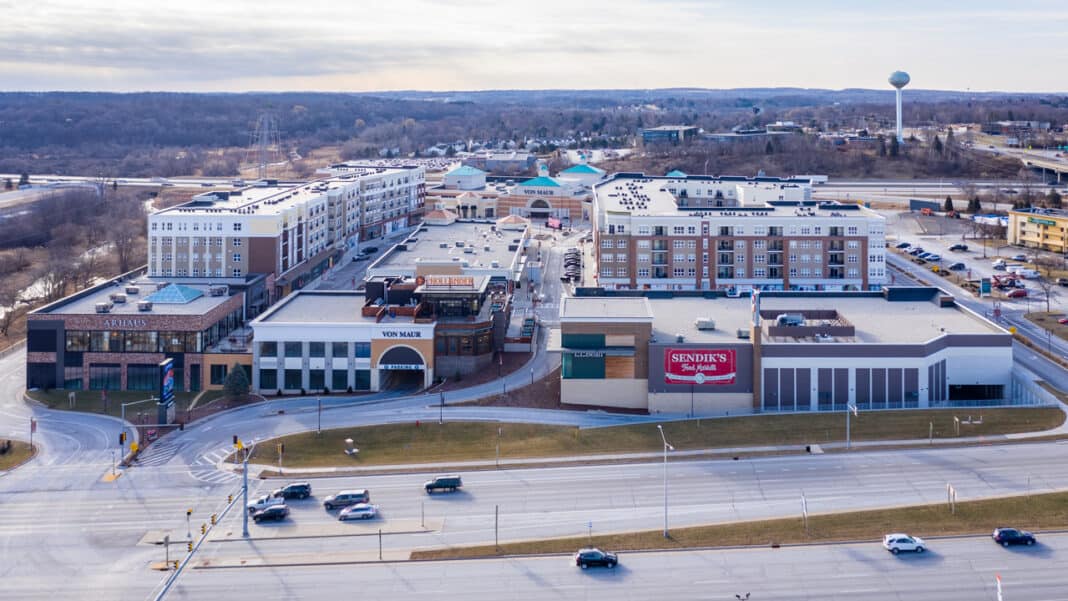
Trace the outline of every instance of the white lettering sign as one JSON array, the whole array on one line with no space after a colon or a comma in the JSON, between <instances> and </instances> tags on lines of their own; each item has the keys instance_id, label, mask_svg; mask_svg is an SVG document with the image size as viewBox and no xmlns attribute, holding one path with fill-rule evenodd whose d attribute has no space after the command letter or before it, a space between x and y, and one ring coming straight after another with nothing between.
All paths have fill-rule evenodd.
<instances>
[{"instance_id":1,"label":"white lettering sign","mask_svg":"<svg viewBox=\"0 0 1068 601\"><path fill-rule=\"evenodd\" d=\"M417 330L383 330L381 333L382 337L387 338L422 338L422 332Z\"/></svg>"},{"instance_id":2,"label":"white lettering sign","mask_svg":"<svg viewBox=\"0 0 1068 601\"><path fill-rule=\"evenodd\" d=\"M141 328L147 326L147 320L143 319L105 319L103 322L103 327L108 328Z\"/></svg>"}]
</instances>

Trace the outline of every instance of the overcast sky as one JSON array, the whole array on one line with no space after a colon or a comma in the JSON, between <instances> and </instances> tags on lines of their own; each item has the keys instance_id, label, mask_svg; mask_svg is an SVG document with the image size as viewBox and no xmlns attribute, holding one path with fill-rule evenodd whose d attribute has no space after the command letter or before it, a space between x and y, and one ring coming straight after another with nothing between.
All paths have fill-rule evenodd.
<instances>
[{"instance_id":1,"label":"overcast sky","mask_svg":"<svg viewBox=\"0 0 1068 601\"><path fill-rule=\"evenodd\" d=\"M1068 90L1068 0L851 0L533 0L289 0L135 0L0 0L0 90L210 91L287 90L329 91L699 87L716 88L793 86L831 88L885 88L887 75L896 68L909 71L915 88L1027 91Z\"/></svg>"}]
</instances>

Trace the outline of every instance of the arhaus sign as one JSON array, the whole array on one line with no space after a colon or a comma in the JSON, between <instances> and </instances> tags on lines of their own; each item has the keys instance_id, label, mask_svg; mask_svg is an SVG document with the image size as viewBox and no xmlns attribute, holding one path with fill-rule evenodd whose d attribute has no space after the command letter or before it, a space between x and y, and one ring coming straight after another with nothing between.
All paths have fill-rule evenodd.
<instances>
[{"instance_id":1,"label":"arhaus sign","mask_svg":"<svg viewBox=\"0 0 1068 601\"><path fill-rule=\"evenodd\" d=\"M682 349L666 348L664 358L665 383L672 384L719 385L735 383L736 373L736 350L690 348Z\"/></svg>"},{"instance_id":2,"label":"arhaus sign","mask_svg":"<svg viewBox=\"0 0 1068 601\"><path fill-rule=\"evenodd\" d=\"M103 328L142 328L148 325L147 320L143 319L105 319L103 322Z\"/></svg>"}]
</instances>

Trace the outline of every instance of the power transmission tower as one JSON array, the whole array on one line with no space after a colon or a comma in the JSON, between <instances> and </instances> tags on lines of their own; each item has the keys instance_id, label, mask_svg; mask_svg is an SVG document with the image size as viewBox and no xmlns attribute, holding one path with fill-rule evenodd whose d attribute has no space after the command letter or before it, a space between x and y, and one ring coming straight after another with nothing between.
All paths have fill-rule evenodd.
<instances>
[{"instance_id":1,"label":"power transmission tower","mask_svg":"<svg viewBox=\"0 0 1068 601\"><path fill-rule=\"evenodd\" d=\"M255 164L257 168L257 178L262 179L266 178L268 165L272 162L282 161L282 151L280 141L280 133L277 127L277 123L273 115L269 112L264 111L258 116L255 127L250 136L250 143L246 155L246 162Z\"/></svg>"}]
</instances>

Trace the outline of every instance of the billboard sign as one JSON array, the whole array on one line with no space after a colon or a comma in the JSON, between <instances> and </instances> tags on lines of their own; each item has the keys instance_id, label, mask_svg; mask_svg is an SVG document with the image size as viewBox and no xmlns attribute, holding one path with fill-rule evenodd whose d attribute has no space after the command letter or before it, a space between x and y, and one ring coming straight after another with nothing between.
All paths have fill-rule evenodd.
<instances>
[{"instance_id":1,"label":"billboard sign","mask_svg":"<svg viewBox=\"0 0 1068 601\"><path fill-rule=\"evenodd\" d=\"M175 379L175 372L172 358L168 358L159 363L159 373L160 377L158 409L158 419L160 424L167 424L174 422L175 412L175 401L174 397Z\"/></svg>"},{"instance_id":2,"label":"billboard sign","mask_svg":"<svg viewBox=\"0 0 1068 601\"><path fill-rule=\"evenodd\" d=\"M680 348L665 348L664 360L665 383L672 384L716 385L734 384L736 379L736 351L732 349Z\"/></svg>"}]
</instances>

